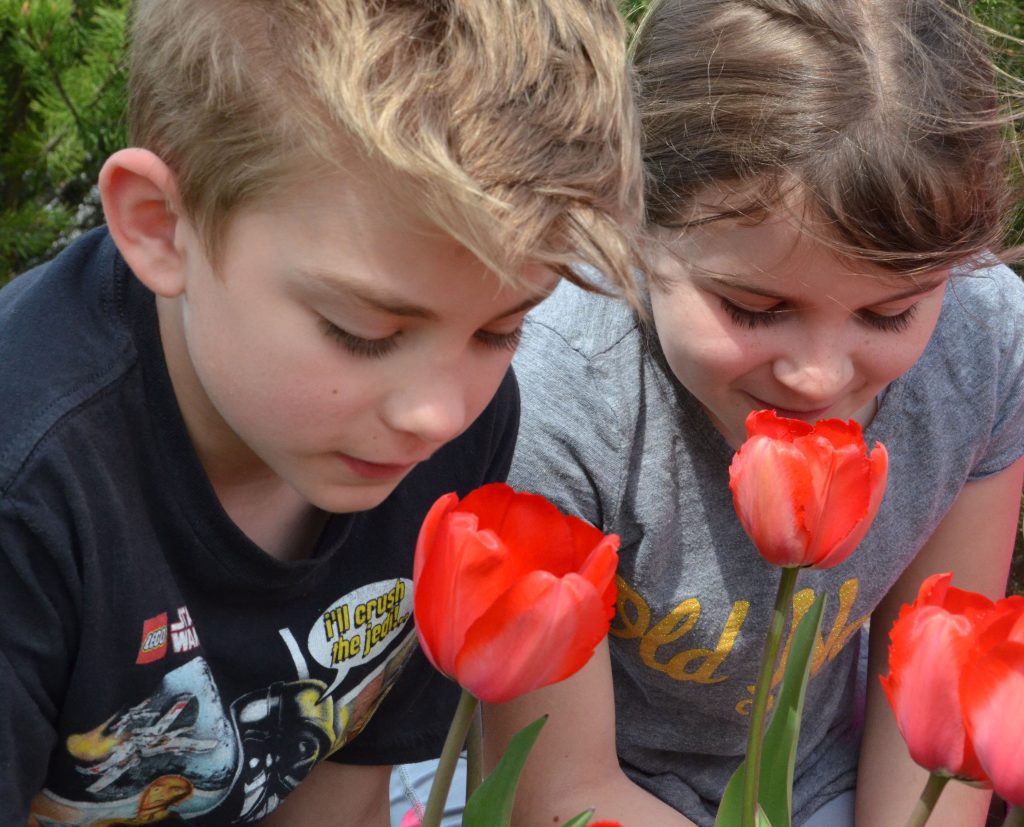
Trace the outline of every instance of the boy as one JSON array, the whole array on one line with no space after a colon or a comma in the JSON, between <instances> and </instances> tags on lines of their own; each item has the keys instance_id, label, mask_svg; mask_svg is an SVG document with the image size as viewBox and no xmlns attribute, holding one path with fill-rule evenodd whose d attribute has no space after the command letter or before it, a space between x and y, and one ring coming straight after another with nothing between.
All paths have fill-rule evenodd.
<instances>
[{"instance_id":1,"label":"boy","mask_svg":"<svg viewBox=\"0 0 1024 827\"><path fill-rule=\"evenodd\" d=\"M617 223L639 213L639 174L620 23L612 0L467 0L445 3L338 0L141 0L132 13L130 80L131 147L109 158L99 180L108 226L84 236L53 262L13 281L0 295L0 601L0 823L123 824L168 820L386 826L389 764L437 755L453 708L454 688L432 672L417 650L411 620L411 562L419 521L437 496L505 478L517 424L517 391L508 367L524 315L581 259L629 286L629 236Z\"/></svg>"}]
</instances>

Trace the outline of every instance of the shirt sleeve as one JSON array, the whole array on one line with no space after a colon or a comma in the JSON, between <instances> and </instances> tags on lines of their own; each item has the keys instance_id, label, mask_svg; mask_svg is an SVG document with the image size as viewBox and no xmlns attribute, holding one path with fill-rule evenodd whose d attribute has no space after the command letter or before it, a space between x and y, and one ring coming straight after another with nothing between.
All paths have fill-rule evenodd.
<instances>
[{"instance_id":1,"label":"shirt sleeve","mask_svg":"<svg viewBox=\"0 0 1024 827\"><path fill-rule=\"evenodd\" d=\"M1000 472L1024 455L1024 282L1008 267L998 266L972 274L969 278L977 279L982 297L982 306L971 314L975 328L983 332L989 343L988 347L978 346L977 352L991 353L989 364L974 367L991 381L992 427L989 439L980 452L969 478L974 481Z\"/></svg>"},{"instance_id":2,"label":"shirt sleeve","mask_svg":"<svg viewBox=\"0 0 1024 827\"><path fill-rule=\"evenodd\" d=\"M5 607L0 627L0 824L26 824L30 801L43 788L50 758L57 741L56 721L75 650L72 594L68 584L73 576L73 561L62 562L48 551L54 546L43 539L45 533L15 515L5 502L0 505L0 606Z\"/></svg>"},{"instance_id":3,"label":"shirt sleeve","mask_svg":"<svg viewBox=\"0 0 1024 827\"><path fill-rule=\"evenodd\" d=\"M627 465L620 456L629 444L615 410L614 401L606 395L615 387L612 383L598 381L601 368L592 358L573 348L556 330L528 318L523 341L514 361L522 398L520 429L508 482L515 488L543 495L564 512L579 517L604 530L613 522L619 504L622 476Z\"/></svg>"}]
</instances>

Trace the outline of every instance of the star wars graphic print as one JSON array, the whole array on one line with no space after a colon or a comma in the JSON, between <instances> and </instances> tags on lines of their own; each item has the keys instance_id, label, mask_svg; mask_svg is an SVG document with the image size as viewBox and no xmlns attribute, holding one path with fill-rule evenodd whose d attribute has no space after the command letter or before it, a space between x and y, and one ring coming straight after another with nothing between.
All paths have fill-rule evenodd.
<instances>
[{"instance_id":1,"label":"star wars graphic print","mask_svg":"<svg viewBox=\"0 0 1024 827\"><path fill-rule=\"evenodd\" d=\"M201 644L202 637L185 606L170 614L155 614L142 625L140 645L129 654L138 664L159 664L167 652L188 653L191 659L164 674L157 690L111 711L90 730L70 734L63 745L74 769L74 779L62 790L45 789L33 800L32 817L40 827L133 825L157 821L179 822L214 815L217 823L253 823L267 816L308 774L315 765L360 733L397 678L416 643L411 620L412 582L402 578L363 585L326 607L299 639L291 629L280 628L276 642L293 671L276 682L229 699L223 697Z\"/></svg>"}]
</instances>

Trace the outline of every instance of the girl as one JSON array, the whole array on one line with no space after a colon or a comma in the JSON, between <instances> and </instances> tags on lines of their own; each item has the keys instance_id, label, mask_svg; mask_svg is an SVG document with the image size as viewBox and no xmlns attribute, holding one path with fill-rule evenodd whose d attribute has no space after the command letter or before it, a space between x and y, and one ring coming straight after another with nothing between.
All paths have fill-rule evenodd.
<instances>
[{"instance_id":1,"label":"girl","mask_svg":"<svg viewBox=\"0 0 1024 827\"><path fill-rule=\"evenodd\" d=\"M785 417L855 419L890 452L889 486L879 514L861 548L834 570L801 572L793 609L798 615L823 591L828 600L804 714L793 799L795 825L879 827L905 822L926 777L909 759L880 688L892 620L928 573L953 570L955 585L1000 597L1012 552L1024 470L1024 286L992 256L1005 229L1007 151L992 67L963 5L951 0L665 0L653 6L636 36L635 56L649 183L648 309L637 315L622 303L567 287L529 317L516 365L524 407L511 484L541 494L622 539L618 610L607 645L574 678L484 713L491 755L498 755L512 733L544 712L551 715L528 762L517 801L516 826L540 827L594 805L597 817L647 827L711 826L725 783L743 756L752 694L778 579L742 531L732 509L727 470L750 410L772 408ZM951 784L929 825L976 827L985 821L988 793ZM866 693L858 667L862 641L868 646Z\"/></svg>"}]
</instances>

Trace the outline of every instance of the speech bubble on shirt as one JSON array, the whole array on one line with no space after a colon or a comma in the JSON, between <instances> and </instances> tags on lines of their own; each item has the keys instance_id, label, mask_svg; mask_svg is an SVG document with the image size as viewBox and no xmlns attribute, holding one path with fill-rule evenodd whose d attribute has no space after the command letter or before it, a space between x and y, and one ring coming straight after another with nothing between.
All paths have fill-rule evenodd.
<instances>
[{"instance_id":1,"label":"speech bubble on shirt","mask_svg":"<svg viewBox=\"0 0 1024 827\"><path fill-rule=\"evenodd\" d=\"M307 643L309 654L322 666L336 671L335 679L321 697L327 697L339 686L351 669L374 660L389 649L391 643L400 636L412 614L412 581L403 577L364 585L337 600L323 612L309 632Z\"/></svg>"}]
</instances>

